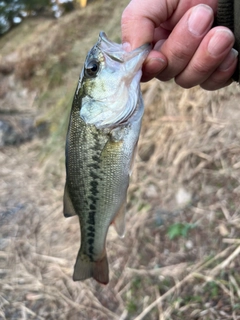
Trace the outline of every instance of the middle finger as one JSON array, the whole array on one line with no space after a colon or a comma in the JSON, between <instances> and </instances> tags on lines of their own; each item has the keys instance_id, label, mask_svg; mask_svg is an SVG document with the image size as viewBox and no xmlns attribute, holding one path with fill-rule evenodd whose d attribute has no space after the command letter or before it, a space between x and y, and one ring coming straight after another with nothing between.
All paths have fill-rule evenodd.
<instances>
[{"instance_id":1,"label":"middle finger","mask_svg":"<svg viewBox=\"0 0 240 320\"><path fill-rule=\"evenodd\" d=\"M168 39L164 43L161 48L161 53L166 56L168 61L168 65L166 69L157 76L157 78L163 81L166 81L174 77L183 71L188 64L201 42L204 37L207 33L211 27L213 22L214 17L213 10L209 6L203 5L199 5L192 8L186 13L173 30Z\"/></svg>"}]
</instances>

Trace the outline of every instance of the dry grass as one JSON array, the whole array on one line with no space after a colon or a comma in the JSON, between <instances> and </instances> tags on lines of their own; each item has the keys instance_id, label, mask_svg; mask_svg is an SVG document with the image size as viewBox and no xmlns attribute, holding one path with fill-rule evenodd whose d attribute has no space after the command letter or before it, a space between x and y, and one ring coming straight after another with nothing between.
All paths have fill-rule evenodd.
<instances>
[{"instance_id":1,"label":"dry grass","mask_svg":"<svg viewBox=\"0 0 240 320\"><path fill-rule=\"evenodd\" d=\"M236 85L215 93L203 92L199 87L186 91L171 83L165 84L154 81L143 86L146 106L138 155L130 187L127 221L127 233L124 240L118 239L114 231L110 230L107 247L110 263L110 285L103 287L90 280L76 284L71 279L72 269L79 246L79 229L77 219L63 219L61 201L64 173L59 177L51 177L51 169L46 177L36 158L41 141L36 141L17 150L8 148L1 156L1 174L2 178L1 197L1 221L0 282L2 319L91 319L187 319L240 319L239 236L240 221L239 216L239 182L240 178L239 111L235 104L237 93ZM168 235L168 226L176 222L194 223L197 227L190 231L187 238L180 237L170 241ZM180 187L191 194L191 200L184 204L175 199ZM60 166L57 161L50 161L51 165ZM28 154L28 162L23 161ZM156 101L152 101L152 97L157 97ZM19 169L11 171L15 167Z\"/></svg>"},{"instance_id":2,"label":"dry grass","mask_svg":"<svg viewBox=\"0 0 240 320\"><path fill-rule=\"evenodd\" d=\"M0 222L0 319L122 319L156 319L163 320L196 319L207 320L240 319L240 260L239 256L240 246L240 126L239 89L236 85L214 92L206 92L198 88L183 90L172 82L166 83L152 81L142 86L146 106L139 145L139 149L129 190L127 214L127 231L124 239L119 239L111 227L109 231L107 246L110 265L110 284L104 287L91 280L83 282L72 282L73 265L79 248L79 226L76 218L65 219L62 214L62 198L64 179L63 153L63 147L48 150L50 157L39 160L39 151L46 142L42 140L36 140L16 148L6 148L0 151ZM61 92L75 86L77 71L72 68L65 76L62 83L42 99L47 107L54 106L47 113L49 118L63 114L62 108L69 104L69 96L61 101L57 88ZM171 241L169 237L169 228L177 223L193 225L185 237L180 235ZM86 38L83 42L86 51L92 40ZM66 120L62 119L58 121L63 132ZM60 135L56 141L63 145ZM78 38L74 48L79 48ZM87 10L94 10L89 3Z\"/></svg>"}]
</instances>

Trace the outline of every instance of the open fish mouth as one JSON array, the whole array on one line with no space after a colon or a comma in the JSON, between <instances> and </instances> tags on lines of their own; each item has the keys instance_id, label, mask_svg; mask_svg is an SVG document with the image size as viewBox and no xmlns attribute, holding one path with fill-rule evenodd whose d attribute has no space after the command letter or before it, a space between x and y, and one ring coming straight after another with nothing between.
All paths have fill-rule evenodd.
<instances>
[{"instance_id":1,"label":"open fish mouth","mask_svg":"<svg viewBox=\"0 0 240 320\"><path fill-rule=\"evenodd\" d=\"M128 65L128 72L138 71L141 67L144 61L149 53L151 48L151 44L145 44L136 49L132 51L125 51L122 44L118 44L111 41L103 31L101 31L98 40L97 45L102 52L103 52L109 56L112 60L115 60L121 63L122 62L123 63L131 60L134 58L136 58L134 62L132 65Z\"/></svg>"}]
</instances>

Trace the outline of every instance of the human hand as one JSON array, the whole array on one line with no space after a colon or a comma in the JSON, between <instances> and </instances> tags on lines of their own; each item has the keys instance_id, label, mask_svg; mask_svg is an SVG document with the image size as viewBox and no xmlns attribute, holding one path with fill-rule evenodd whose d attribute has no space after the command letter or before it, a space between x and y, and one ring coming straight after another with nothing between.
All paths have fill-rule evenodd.
<instances>
[{"instance_id":1,"label":"human hand","mask_svg":"<svg viewBox=\"0 0 240 320\"><path fill-rule=\"evenodd\" d=\"M162 81L166 81L175 78L176 83L185 88L189 88L199 84L205 89L210 90L215 90L224 87L232 82L231 78L237 65L237 51L232 48L234 41L234 36L229 29L221 26L211 28L217 8L217 0L132 0L123 12L122 19L122 40L126 47L132 50L140 46L145 43L153 43L153 48L146 60L143 67L143 72L142 81L147 81L155 77Z\"/></svg>"}]
</instances>

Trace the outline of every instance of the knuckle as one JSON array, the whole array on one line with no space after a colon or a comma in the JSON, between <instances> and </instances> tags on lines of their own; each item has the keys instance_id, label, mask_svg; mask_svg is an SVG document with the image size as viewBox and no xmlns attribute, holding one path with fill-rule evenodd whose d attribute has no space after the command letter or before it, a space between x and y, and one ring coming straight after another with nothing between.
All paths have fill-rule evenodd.
<instances>
[{"instance_id":1,"label":"knuckle","mask_svg":"<svg viewBox=\"0 0 240 320\"><path fill-rule=\"evenodd\" d=\"M192 56L191 53L188 48L181 43L177 42L176 42L174 47L169 50L170 51L168 57L172 56L172 60L173 60L175 64L176 60L178 62L188 63Z\"/></svg>"},{"instance_id":2,"label":"knuckle","mask_svg":"<svg viewBox=\"0 0 240 320\"><path fill-rule=\"evenodd\" d=\"M190 81L188 80L190 79L186 79L181 77L175 77L175 83L185 89L188 89L194 86L194 84Z\"/></svg>"},{"instance_id":3,"label":"knuckle","mask_svg":"<svg viewBox=\"0 0 240 320\"><path fill-rule=\"evenodd\" d=\"M226 76L223 72L217 71L219 72L214 72L206 81L201 84L201 86L203 89L213 91L211 90L216 90L225 86L231 83L232 81L230 77L231 76Z\"/></svg>"},{"instance_id":4,"label":"knuckle","mask_svg":"<svg viewBox=\"0 0 240 320\"><path fill-rule=\"evenodd\" d=\"M213 91L218 89L224 86L219 85L218 87L216 84L215 84L211 82L207 81L201 84L200 85L201 88L208 91Z\"/></svg>"},{"instance_id":5,"label":"knuckle","mask_svg":"<svg viewBox=\"0 0 240 320\"><path fill-rule=\"evenodd\" d=\"M209 61L207 64L205 61L201 62L202 61L198 61L194 63L193 63L191 67L192 71L192 73L201 76L199 77L205 76L209 74L211 74L212 70L214 70L214 66L213 65L209 65Z\"/></svg>"}]
</instances>

